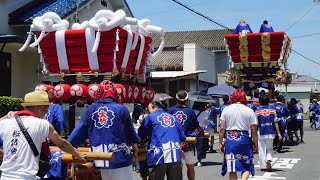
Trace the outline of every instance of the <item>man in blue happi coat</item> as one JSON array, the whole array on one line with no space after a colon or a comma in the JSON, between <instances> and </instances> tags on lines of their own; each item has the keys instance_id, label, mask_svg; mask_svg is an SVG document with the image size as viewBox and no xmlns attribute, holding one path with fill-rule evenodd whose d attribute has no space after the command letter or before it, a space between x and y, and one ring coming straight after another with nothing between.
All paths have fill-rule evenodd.
<instances>
[{"instance_id":1,"label":"man in blue happi coat","mask_svg":"<svg viewBox=\"0 0 320 180\"><path fill-rule=\"evenodd\" d=\"M277 115L273 105L269 105L269 99L267 95L263 95L258 99L261 104L257 109L256 113L258 121L259 149L259 156L260 166L263 170L265 167L267 171L271 171L271 163L273 156L274 152L273 151L273 141L277 133L278 135L279 140L282 139L281 132L280 134Z\"/></svg>"},{"instance_id":2,"label":"man in blue happi coat","mask_svg":"<svg viewBox=\"0 0 320 180\"><path fill-rule=\"evenodd\" d=\"M180 123L180 120L168 113L164 111L159 102L151 102L148 106L148 110L150 114L146 116L141 125L138 131L140 137L143 139L147 138L148 142L147 163L148 167L152 169L149 175L149 180L164 180L166 174L168 180L182 180L182 169L181 160L182 156L181 145L186 139Z\"/></svg>"},{"instance_id":3,"label":"man in blue happi coat","mask_svg":"<svg viewBox=\"0 0 320 180\"><path fill-rule=\"evenodd\" d=\"M224 108L230 105L230 99L228 95L224 95L222 98L223 102L223 104L220 104L218 108L219 112L219 116L220 118L222 113L224 109ZM218 129L220 128L221 120L219 117L218 124Z\"/></svg>"},{"instance_id":4,"label":"man in blue happi coat","mask_svg":"<svg viewBox=\"0 0 320 180\"><path fill-rule=\"evenodd\" d=\"M260 33L267 32L274 32L273 28L271 28L273 27L269 25L267 20L264 20L262 25L261 26L259 31Z\"/></svg>"},{"instance_id":5,"label":"man in blue happi coat","mask_svg":"<svg viewBox=\"0 0 320 180\"><path fill-rule=\"evenodd\" d=\"M317 106L315 110L315 116L314 120L315 128L316 130L320 129L319 123L320 111L320 106Z\"/></svg>"},{"instance_id":6,"label":"man in blue happi coat","mask_svg":"<svg viewBox=\"0 0 320 180\"><path fill-rule=\"evenodd\" d=\"M294 131L294 133L297 139L297 143L298 142L304 143L303 138L304 133L303 128L303 121L304 119L303 114L303 110L302 106L295 98L291 98L290 103L288 107L289 111L290 111L290 115L292 118L292 127L289 129L291 129L289 133L288 131L290 139L293 140L292 131ZM300 132L300 138L301 138L300 140L297 133L298 129Z\"/></svg>"},{"instance_id":7,"label":"man in blue happi coat","mask_svg":"<svg viewBox=\"0 0 320 180\"><path fill-rule=\"evenodd\" d=\"M169 113L176 117L180 122L182 126L185 136L190 136L191 132L192 134L194 131L197 136L201 130L201 126L200 128L199 123L197 120L197 116L194 111L194 110L188 107L186 103L188 99L188 94L185 90L181 90L177 92L176 96L177 104L173 106L168 109L168 113ZM195 175L194 164L197 163L197 157L195 156L194 145L189 143L184 143L182 149L184 152L185 157L184 157L183 161L184 161L187 167L187 175L189 180L193 180L195 179Z\"/></svg>"},{"instance_id":8,"label":"man in blue happi coat","mask_svg":"<svg viewBox=\"0 0 320 180\"><path fill-rule=\"evenodd\" d=\"M255 112L257 109L256 105L252 102L256 99L254 98L251 99L250 96L247 96L246 98L247 102L247 106Z\"/></svg>"},{"instance_id":9,"label":"man in blue happi coat","mask_svg":"<svg viewBox=\"0 0 320 180\"><path fill-rule=\"evenodd\" d=\"M318 106L317 99L313 99L312 102L309 107L307 113L306 111L306 115L309 111L310 121L311 124L310 126L312 129L314 124L315 128L317 128L317 123L316 125L317 119L317 115L316 110L319 105Z\"/></svg>"},{"instance_id":10,"label":"man in blue happi coat","mask_svg":"<svg viewBox=\"0 0 320 180\"><path fill-rule=\"evenodd\" d=\"M214 107L210 104L208 104L205 111L207 113L208 119L208 123L205 130L206 131L209 133L210 139L210 147L209 151L214 153L216 152L213 148L214 141L215 125L215 121L217 120L217 116L219 113L219 109Z\"/></svg>"},{"instance_id":11,"label":"man in blue happi coat","mask_svg":"<svg viewBox=\"0 0 320 180\"><path fill-rule=\"evenodd\" d=\"M114 152L115 159L111 161L95 160L95 167L100 169L101 175L103 180L109 179L114 180L132 180L133 178L131 166L133 162L131 151L133 151L135 161L136 160L138 148L137 144L140 140L133 126L128 109L124 105L116 103L117 97L117 92L113 83L108 80L100 82L100 94L101 98L95 103L88 107L82 116L78 125L73 131L68 139L76 148L89 136L90 148L92 152ZM129 147L132 146L132 150Z\"/></svg>"},{"instance_id":12,"label":"man in blue happi coat","mask_svg":"<svg viewBox=\"0 0 320 180\"><path fill-rule=\"evenodd\" d=\"M252 31L249 25L244 22L246 21L242 19L241 21L240 19L240 21L236 28L234 29L233 34L247 34L252 33Z\"/></svg>"},{"instance_id":13,"label":"man in blue happi coat","mask_svg":"<svg viewBox=\"0 0 320 180\"><path fill-rule=\"evenodd\" d=\"M278 95L277 98L277 102L272 105L273 107L276 111L276 115L278 120L279 130L282 138L279 138L277 134L276 133L275 143L277 147L277 151L280 152L282 148L283 144L283 141L286 135L287 121L290 117L290 113L285 103L284 104L285 100L284 97L282 95Z\"/></svg>"},{"instance_id":14,"label":"man in blue happi coat","mask_svg":"<svg viewBox=\"0 0 320 180\"><path fill-rule=\"evenodd\" d=\"M66 126L64 120L64 111L63 107L59 104L54 104L50 105L46 114L44 118L45 119L49 121L53 126L56 131L62 136L64 136L66 131Z\"/></svg>"}]
</instances>

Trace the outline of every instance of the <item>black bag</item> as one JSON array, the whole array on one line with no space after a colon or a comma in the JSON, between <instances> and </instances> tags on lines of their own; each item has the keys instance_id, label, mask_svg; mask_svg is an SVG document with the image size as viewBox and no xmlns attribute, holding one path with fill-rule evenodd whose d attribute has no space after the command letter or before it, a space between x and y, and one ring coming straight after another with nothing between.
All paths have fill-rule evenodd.
<instances>
[{"instance_id":1,"label":"black bag","mask_svg":"<svg viewBox=\"0 0 320 180\"><path fill-rule=\"evenodd\" d=\"M49 171L51 169L50 160L48 156L41 150L41 152L39 162L39 169L36 175L39 177L43 178ZM20 129L25 137L33 152L36 157L37 155L38 157L39 153L30 135L24 126L21 120L20 116L16 116L16 120L20 128Z\"/></svg>"}]
</instances>

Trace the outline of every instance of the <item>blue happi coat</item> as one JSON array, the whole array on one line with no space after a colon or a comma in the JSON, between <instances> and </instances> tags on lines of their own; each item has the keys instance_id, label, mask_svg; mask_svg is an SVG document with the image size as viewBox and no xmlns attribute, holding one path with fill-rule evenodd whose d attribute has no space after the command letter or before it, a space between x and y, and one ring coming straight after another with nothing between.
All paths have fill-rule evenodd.
<instances>
[{"instance_id":1,"label":"blue happi coat","mask_svg":"<svg viewBox=\"0 0 320 180\"><path fill-rule=\"evenodd\" d=\"M257 107L252 103L247 103L247 106L255 112L257 109Z\"/></svg>"},{"instance_id":2,"label":"blue happi coat","mask_svg":"<svg viewBox=\"0 0 320 180\"><path fill-rule=\"evenodd\" d=\"M262 106L262 105L258 107L256 113L258 121L258 128L260 137L265 136L272 135L276 134L275 125L273 124L277 121L276 116L276 112L272 106L273 105Z\"/></svg>"},{"instance_id":3,"label":"blue happi coat","mask_svg":"<svg viewBox=\"0 0 320 180\"><path fill-rule=\"evenodd\" d=\"M249 25L245 23L239 23L236 28L233 32L233 34L245 34L252 33L252 31Z\"/></svg>"},{"instance_id":4,"label":"blue happi coat","mask_svg":"<svg viewBox=\"0 0 320 180\"><path fill-rule=\"evenodd\" d=\"M231 130L227 130L225 136L226 137L225 146L224 161L222 167L221 173L223 176L228 172L242 172L249 171L253 177L255 175L254 166L254 154L253 150L252 141L249 135L248 131Z\"/></svg>"},{"instance_id":5,"label":"blue happi coat","mask_svg":"<svg viewBox=\"0 0 320 180\"><path fill-rule=\"evenodd\" d=\"M62 180L66 179L67 175L67 167L66 163L63 163L63 160L62 162L61 157L63 153L61 151L53 150L51 152L51 157L50 162L51 168L48 174L47 175L47 180Z\"/></svg>"},{"instance_id":6,"label":"blue happi coat","mask_svg":"<svg viewBox=\"0 0 320 180\"><path fill-rule=\"evenodd\" d=\"M148 166L158 165L161 164L175 162L181 162L181 150L180 143L186 140L186 136L185 136L181 126L180 121L172 115L166 112L162 109L159 109L145 117L138 131L139 135L142 139L148 138L148 145L147 160Z\"/></svg>"},{"instance_id":7,"label":"blue happi coat","mask_svg":"<svg viewBox=\"0 0 320 180\"><path fill-rule=\"evenodd\" d=\"M176 117L180 122L182 126L183 131L185 135L186 136L190 136L190 133L191 135L193 131L199 127L199 123L197 120L196 114L195 114L194 110L188 107L183 106L179 105L174 105L176 106L173 106L168 109L168 113L169 113Z\"/></svg>"},{"instance_id":8,"label":"blue happi coat","mask_svg":"<svg viewBox=\"0 0 320 180\"><path fill-rule=\"evenodd\" d=\"M208 115L208 119L209 123L207 126L207 128L211 128L214 129L215 125L215 121L217 117L217 114L219 114L219 109L215 108L208 108L205 110Z\"/></svg>"},{"instance_id":9,"label":"blue happi coat","mask_svg":"<svg viewBox=\"0 0 320 180\"><path fill-rule=\"evenodd\" d=\"M290 115L290 113L286 105L280 102L277 102L272 105L275 110L276 110L276 114L279 121L279 125L285 128L287 124L286 121L287 119Z\"/></svg>"},{"instance_id":10,"label":"blue happi coat","mask_svg":"<svg viewBox=\"0 0 320 180\"><path fill-rule=\"evenodd\" d=\"M87 109L81 117L80 121L76 128L73 131L68 139L68 140L73 146L78 147L79 144L83 142L86 137L89 137L91 152L113 152L115 156L115 159L111 161L95 160L95 166L99 168L112 169L124 167L131 165L132 161L130 146L133 143L138 143L140 139L137 134L132 123L128 109L123 105L116 103L113 99L109 98L103 98L105 99L100 99L95 103L88 107Z\"/></svg>"},{"instance_id":11,"label":"blue happi coat","mask_svg":"<svg viewBox=\"0 0 320 180\"><path fill-rule=\"evenodd\" d=\"M309 107L308 110L309 108L310 115L313 121L316 120L318 112L316 111L318 111L317 107L318 109L318 104L314 102L312 102Z\"/></svg>"},{"instance_id":12,"label":"blue happi coat","mask_svg":"<svg viewBox=\"0 0 320 180\"><path fill-rule=\"evenodd\" d=\"M301 104L299 103L292 103L288 105L288 110L289 108L290 114L291 116L294 121L303 121L304 117L303 119L303 109Z\"/></svg>"},{"instance_id":13,"label":"blue happi coat","mask_svg":"<svg viewBox=\"0 0 320 180\"><path fill-rule=\"evenodd\" d=\"M267 32L274 32L273 28L271 28L273 27L267 24L262 24L259 31L260 33Z\"/></svg>"},{"instance_id":14,"label":"blue happi coat","mask_svg":"<svg viewBox=\"0 0 320 180\"><path fill-rule=\"evenodd\" d=\"M50 123L58 133L62 133L60 132L63 131L65 132L66 128L66 126L64 122L64 110L62 106L58 104L54 104L50 105L47 112L45 116L45 119L49 121Z\"/></svg>"}]
</instances>

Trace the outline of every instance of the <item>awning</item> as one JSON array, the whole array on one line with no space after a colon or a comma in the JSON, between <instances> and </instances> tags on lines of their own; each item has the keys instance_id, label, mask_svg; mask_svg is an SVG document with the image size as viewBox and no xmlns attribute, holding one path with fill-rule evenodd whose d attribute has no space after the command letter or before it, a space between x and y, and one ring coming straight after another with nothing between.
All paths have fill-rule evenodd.
<instances>
[{"instance_id":1,"label":"awning","mask_svg":"<svg viewBox=\"0 0 320 180\"><path fill-rule=\"evenodd\" d=\"M77 9L77 3L79 3L79 9L80 9L86 6L94 0L33 0L20 7L14 11L9 14L8 13L9 19L8 23L11 25L24 24L30 24L35 17L40 16L47 12L54 12L59 15L62 19L66 18L74 13Z\"/></svg>"},{"instance_id":2,"label":"awning","mask_svg":"<svg viewBox=\"0 0 320 180\"><path fill-rule=\"evenodd\" d=\"M152 79L172 79L176 78L185 79L193 79L193 77L201 73L205 73L208 71L206 70L199 70L195 71L161 71L151 72L151 75Z\"/></svg>"},{"instance_id":3,"label":"awning","mask_svg":"<svg viewBox=\"0 0 320 180\"><path fill-rule=\"evenodd\" d=\"M0 43L17 43L24 44L25 40L25 38L15 35L5 34L0 34Z\"/></svg>"}]
</instances>

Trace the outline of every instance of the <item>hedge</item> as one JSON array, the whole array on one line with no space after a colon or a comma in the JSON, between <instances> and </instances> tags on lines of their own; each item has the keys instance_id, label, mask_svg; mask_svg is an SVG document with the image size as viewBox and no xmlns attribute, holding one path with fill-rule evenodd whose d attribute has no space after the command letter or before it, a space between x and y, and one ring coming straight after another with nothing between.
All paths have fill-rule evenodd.
<instances>
[{"instance_id":1,"label":"hedge","mask_svg":"<svg viewBox=\"0 0 320 180\"><path fill-rule=\"evenodd\" d=\"M21 105L22 101L23 102L21 98L17 98L4 96L0 96L0 117L2 117L8 113L10 111L18 111L23 109L23 107Z\"/></svg>"}]
</instances>

